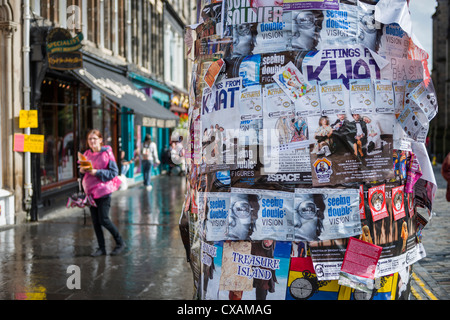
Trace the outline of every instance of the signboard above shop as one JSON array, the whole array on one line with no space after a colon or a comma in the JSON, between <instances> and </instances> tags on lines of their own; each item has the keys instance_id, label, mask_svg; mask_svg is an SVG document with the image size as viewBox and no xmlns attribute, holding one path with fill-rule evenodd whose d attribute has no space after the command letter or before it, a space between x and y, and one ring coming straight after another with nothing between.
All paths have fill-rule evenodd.
<instances>
[{"instance_id":1,"label":"signboard above shop","mask_svg":"<svg viewBox=\"0 0 450 320\"><path fill-rule=\"evenodd\" d=\"M59 70L72 70L82 68L83 62L82 53L79 51L82 47L83 34L79 33L73 38L67 29L60 28L56 28L51 30L47 38L47 43L46 47L48 55L49 68Z\"/></svg>"}]
</instances>

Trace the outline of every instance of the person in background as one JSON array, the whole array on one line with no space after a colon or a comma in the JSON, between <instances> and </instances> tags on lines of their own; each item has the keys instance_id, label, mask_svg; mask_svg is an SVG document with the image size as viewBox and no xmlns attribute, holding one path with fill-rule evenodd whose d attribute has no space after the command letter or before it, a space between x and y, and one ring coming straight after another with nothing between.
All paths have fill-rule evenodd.
<instances>
[{"instance_id":1,"label":"person in background","mask_svg":"<svg viewBox=\"0 0 450 320\"><path fill-rule=\"evenodd\" d=\"M144 185L148 191L152 191L151 180L151 172L153 164L159 165L160 163L156 144L152 140L150 134L146 134L145 139L143 143L142 150L142 167L144 179Z\"/></svg>"},{"instance_id":2,"label":"person in background","mask_svg":"<svg viewBox=\"0 0 450 320\"><path fill-rule=\"evenodd\" d=\"M106 228L111 234L116 242L116 246L110 255L118 255L125 249L126 245L117 228L112 222L109 217L109 213L111 204L111 194L119 189L121 181L118 177L118 167L114 155L110 146L103 145L103 137L99 130L94 129L88 132L87 138L89 149L83 154L92 164L92 169L87 169L80 168L80 172L84 175L82 181L83 187L86 194L94 199L95 205L90 207L92 221L99 247L91 256L96 257L106 254L105 240L102 227Z\"/></svg>"},{"instance_id":3,"label":"person in background","mask_svg":"<svg viewBox=\"0 0 450 320\"><path fill-rule=\"evenodd\" d=\"M444 178L447 182L447 186L446 197L447 201L449 201L450 203L450 153L448 153L444 160L442 164L441 173Z\"/></svg>"},{"instance_id":4,"label":"person in background","mask_svg":"<svg viewBox=\"0 0 450 320\"><path fill-rule=\"evenodd\" d=\"M125 155L126 155L124 150L122 150L121 153L121 174L125 176L129 170L131 163L133 163L133 159L132 159L128 161L125 157Z\"/></svg>"}]
</instances>

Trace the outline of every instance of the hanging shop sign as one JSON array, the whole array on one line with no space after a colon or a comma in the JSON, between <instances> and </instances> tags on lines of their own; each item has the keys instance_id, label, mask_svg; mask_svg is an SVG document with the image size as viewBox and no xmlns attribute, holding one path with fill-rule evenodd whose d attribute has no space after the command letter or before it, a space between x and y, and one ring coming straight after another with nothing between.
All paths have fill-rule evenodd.
<instances>
[{"instance_id":1,"label":"hanging shop sign","mask_svg":"<svg viewBox=\"0 0 450 320\"><path fill-rule=\"evenodd\" d=\"M46 48L48 56L49 68L59 70L72 70L80 68L83 66L83 62L82 53L79 51L82 47L83 34L79 33L73 38L68 30L61 28L56 28L51 30L47 38L47 44Z\"/></svg>"}]
</instances>

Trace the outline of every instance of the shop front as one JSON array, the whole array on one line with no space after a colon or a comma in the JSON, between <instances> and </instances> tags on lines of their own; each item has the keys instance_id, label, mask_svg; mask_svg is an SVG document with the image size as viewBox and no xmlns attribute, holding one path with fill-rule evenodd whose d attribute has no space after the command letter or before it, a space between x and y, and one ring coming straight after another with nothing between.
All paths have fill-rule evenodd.
<instances>
[{"instance_id":1,"label":"shop front","mask_svg":"<svg viewBox=\"0 0 450 320\"><path fill-rule=\"evenodd\" d=\"M125 151L127 157L134 154L137 150L128 148L135 145L136 136L141 139L143 132L132 128L147 125L152 126L151 131L176 126L178 118L131 83L126 76L126 67L110 64L83 53L83 67L75 70L57 70L46 68L39 87L38 99L35 103L39 117L39 127L34 133L45 135L44 153L33 155L33 183L35 207L32 219L37 220L58 206L65 205L68 196L79 191L79 173L77 165L77 151L83 152L87 149L86 136L89 130L95 128L102 132L105 143L111 146L119 164L121 157L121 150ZM134 170L139 181L140 166L138 161L129 178L134 178Z\"/></svg>"},{"instance_id":2,"label":"shop front","mask_svg":"<svg viewBox=\"0 0 450 320\"><path fill-rule=\"evenodd\" d=\"M176 114L172 114L172 120L167 122L150 117L135 117L134 123L126 122L122 128L122 132L125 133L133 129L134 135L134 144L129 146L129 154L135 154L135 159L134 172L128 172L127 177L129 178L134 174L134 179L139 180L143 179L140 173L139 158L139 151L146 134L150 134L158 149L159 157L170 147L170 137L173 130L176 126L178 122L178 118ZM128 76L135 86L137 87L149 97L154 100L168 111L173 90L161 83L136 72L129 72ZM163 171L163 165L152 169L152 175L158 175Z\"/></svg>"},{"instance_id":3,"label":"shop front","mask_svg":"<svg viewBox=\"0 0 450 320\"><path fill-rule=\"evenodd\" d=\"M144 90L138 87L123 74L115 73L102 67L101 65L89 61L84 63L84 68L72 71L78 79L86 85L99 91L107 100L115 102L117 106L120 106L120 119L117 126L119 140L118 142L120 151L124 151L123 160L134 160L126 174L127 178L132 179L136 182L142 181L140 154L141 146L146 134L150 134L153 140L158 146L158 151L162 152L164 144L169 136L170 129L176 127L178 121L178 117L168 110ZM154 168L153 174L159 174L159 168ZM121 153L116 156L119 162L122 155Z\"/></svg>"}]
</instances>

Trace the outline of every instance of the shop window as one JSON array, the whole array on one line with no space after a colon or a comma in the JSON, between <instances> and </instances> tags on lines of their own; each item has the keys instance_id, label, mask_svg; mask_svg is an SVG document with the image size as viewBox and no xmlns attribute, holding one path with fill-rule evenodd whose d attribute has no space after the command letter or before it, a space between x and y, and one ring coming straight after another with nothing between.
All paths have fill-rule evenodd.
<instances>
[{"instance_id":1,"label":"shop window","mask_svg":"<svg viewBox=\"0 0 450 320\"><path fill-rule=\"evenodd\" d=\"M104 45L106 49L112 50L113 49L114 17L114 1L104 1L103 4L103 13L104 21L103 19L104 29Z\"/></svg>"},{"instance_id":2,"label":"shop window","mask_svg":"<svg viewBox=\"0 0 450 320\"><path fill-rule=\"evenodd\" d=\"M74 180L76 176L76 149L75 129L76 109L74 105L74 99L76 88L70 83L46 79L43 84L42 88L43 94L40 108L41 126L42 133L45 137L44 149L44 153L40 155L40 164L41 168L40 173L42 187L58 184Z\"/></svg>"},{"instance_id":3,"label":"shop window","mask_svg":"<svg viewBox=\"0 0 450 320\"><path fill-rule=\"evenodd\" d=\"M95 43L98 43L99 39L98 37L99 33L99 27L97 22L99 21L99 7L98 0L88 0L87 13L87 31L88 29L87 39Z\"/></svg>"},{"instance_id":4,"label":"shop window","mask_svg":"<svg viewBox=\"0 0 450 320\"><path fill-rule=\"evenodd\" d=\"M53 22L58 23L59 21L59 0L42 0L40 6L40 14L43 18Z\"/></svg>"},{"instance_id":5,"label":"shop window","mask_svg":"<svg viewBox=\"0 0 450 320\"><path fill-rule=\"evenodd\" d=\"M118 54L124 57L125 57L125 34L126 26L125 13L125 9L124 0L118 0L118 30L114 31L118 33L118 42L119 40L118 46L118 50L119 50Z\"/></svg>"}]
</instances>

